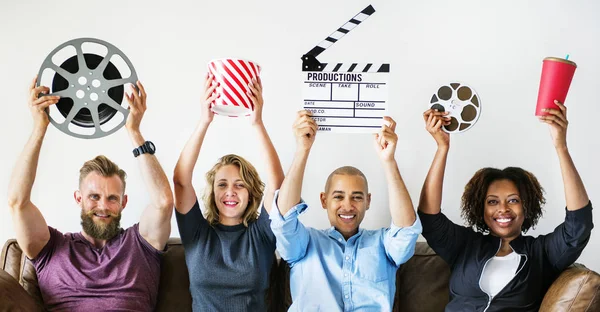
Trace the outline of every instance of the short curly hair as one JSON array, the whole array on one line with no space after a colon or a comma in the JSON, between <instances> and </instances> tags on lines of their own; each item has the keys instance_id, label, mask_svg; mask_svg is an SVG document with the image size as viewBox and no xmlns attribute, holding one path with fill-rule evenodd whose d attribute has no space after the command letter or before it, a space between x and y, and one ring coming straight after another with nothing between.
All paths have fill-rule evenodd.
<instances>
[{"instance_id":1,"label":"short curly hair","mask_svg":"<svg viewBox=\"0 0 600 312\"><path fill-rule=\"evenodd\" d=\"M478 231L485 233L489 232L489 228L485 222L484 217L484 213L485 201L488 189L491 183L500 180L508 180L513 182L517 186L522 203L525 218L521 230L525 233L531 228L535 226L543 213L543 206L546 202L544 195L544 191L537 179L533 174L521 168L515 167L508 167L502 170L488 167L478 170L465 187L461 203L461 215L470 227L475 226Z\"/></svg>"}]
</instances>

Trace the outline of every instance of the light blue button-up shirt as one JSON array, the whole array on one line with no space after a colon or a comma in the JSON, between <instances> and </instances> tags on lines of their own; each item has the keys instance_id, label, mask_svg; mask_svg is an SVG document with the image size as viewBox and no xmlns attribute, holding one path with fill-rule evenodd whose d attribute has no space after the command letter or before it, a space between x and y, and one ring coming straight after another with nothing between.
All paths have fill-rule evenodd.
<instances>
[{"instance_id":1,"label":"light blue button-up shirt","mask_svg":"<svg viewBox=\"0 0 600 312\"><path fill-rule=\"evenodd\" d=\"M418 217L412 226L403 228L391 224L390 228L375 230L359 229L358 233L346 240L334 227L324 230L318 230L304 226L297 217L308 208L304 201L295 206L282 216L274 201L278 211L272 211L270 216L272 229L277 239L277 250L283 259L287 261L291 267L290 278L290 287L293 303L288 311L392 311L395 292L395 278L397 268L408 260L414 253L417 238L422 231L422 227Z\"/></svg>"}]
</instances>

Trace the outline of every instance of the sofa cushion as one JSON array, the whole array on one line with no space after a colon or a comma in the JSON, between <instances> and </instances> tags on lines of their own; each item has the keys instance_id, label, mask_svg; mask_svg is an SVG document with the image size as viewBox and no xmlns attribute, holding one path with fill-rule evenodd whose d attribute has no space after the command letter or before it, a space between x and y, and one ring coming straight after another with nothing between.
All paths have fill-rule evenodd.
<instances>
[{"instance_id":1,"label":"sofa cushion","mask_svg":"<svg viewBox=\"0 0 600 312\"><path fill-rule=\"evenodd\" d=\"M600 311L600 275L597 273L588 269L584 265L576 264L564 271L560 275L547 292L541 306L540 311Z\"/></svg>"}]
</instances>

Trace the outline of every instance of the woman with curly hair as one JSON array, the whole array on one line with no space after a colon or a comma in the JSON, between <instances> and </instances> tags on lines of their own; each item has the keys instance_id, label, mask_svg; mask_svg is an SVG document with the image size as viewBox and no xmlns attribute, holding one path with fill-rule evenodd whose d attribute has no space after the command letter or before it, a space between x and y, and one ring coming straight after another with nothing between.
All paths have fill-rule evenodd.
<instances>
[{"instance_id":1,"label":"woman with curly hair","mask_svg":"<svg viewBox=\"0 0 600 312\"><path fill-rule=\"evenodd\" d=\"M537 311L546 292L552 283L565 268L575 262L588 242L592 227L592 207L582 181L569 154L566 142L567 120L565 106L555 100L559 109L546 110L550 115L539 117L540 121L548 124L561 167L566 199L566 220L549 234L536 237L522 235L537 223L542 214L542 207L545 203L542 188L534 175L520 168L510 167L504 169L486 168L478 170L465 187L461 208L467 226L459 226L450 221L441 211L442 186L449 146L449 135L440 128L449 123L445 113L429 110L423 114L427 130L436 141L438 148L422 189L418 210L423 227L423 234L431 248L449 264L451 270L450 285L450 301L445 311Z\"/></svg>"},{"instance_id":2,"label":"woman with curly hair","mask_svg":"<svg viewBox=\"0 0 600 312\"><path fill-rule=\"evenodd\" d=\"M258 136L258 146L262 149L267 168L268 183L266 187L260 178L257 171L248 161L237 155L224 155L206 175L206 186L202 202L206 212L204 217L192 181L193 170L198 158L205 135L214 116L209 104L218 97L213 92L217 86L213 81L213 76L207 76L204 86L204 96L201 105L200 122L182 152L174 171L174 180L176 219L184 248L189 277L193 311L263 311L267 309L265 299L268 286L270 269L275 257L275 237L271 230L268 212L270 211L275 191L281 186L284 175L277 153L267 133L262 120L263 98L260 78L252 81L248 95L255 107L249 119ZM262 208L260 204L264 198Z\"/></svg>"}]
</instances>

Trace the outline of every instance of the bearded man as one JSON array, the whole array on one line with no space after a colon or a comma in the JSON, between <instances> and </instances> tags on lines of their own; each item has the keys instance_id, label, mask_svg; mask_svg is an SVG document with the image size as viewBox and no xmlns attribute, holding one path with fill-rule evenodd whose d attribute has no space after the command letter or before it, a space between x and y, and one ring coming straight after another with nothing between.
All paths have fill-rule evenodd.
<instances>
[{"instance_id":1,"label":"bearded man","mask_svg":"<svg viewBox=\"0 0 600 312\"><path fill-rule=\"evenodd\" d=\"M45 307L50 311L94 311L98 310L125 311L152 311L156 305L160 275L160 256L170 235L170 222L173 204L173 198L169 182L154 153L154 145L142 137L140 130L140 124L146 108L146 93L141 83L137 81L137 88L131 87L131 95L126 95L130 108L125 127L135 148L133 153L137 160L146 183L151 204L146 208L139 223L125 229L120 228L121 213L128 203L125 187L126 173L105 156L99 156L86 162L80 170L79 189L74 192L75 201L80 206L82 231L78 233L62 233L56 229L48 226L39 209L31 201L30 195L35 178L41 146L49 123L46 109L60 100L58 96L46 95L50 90L45 86L35 87L35 78L30 87L29 107L34 121L34 129L13 170L8 193L8 201L19 246L34 265Z\"/></svg>"}]
</instances>

